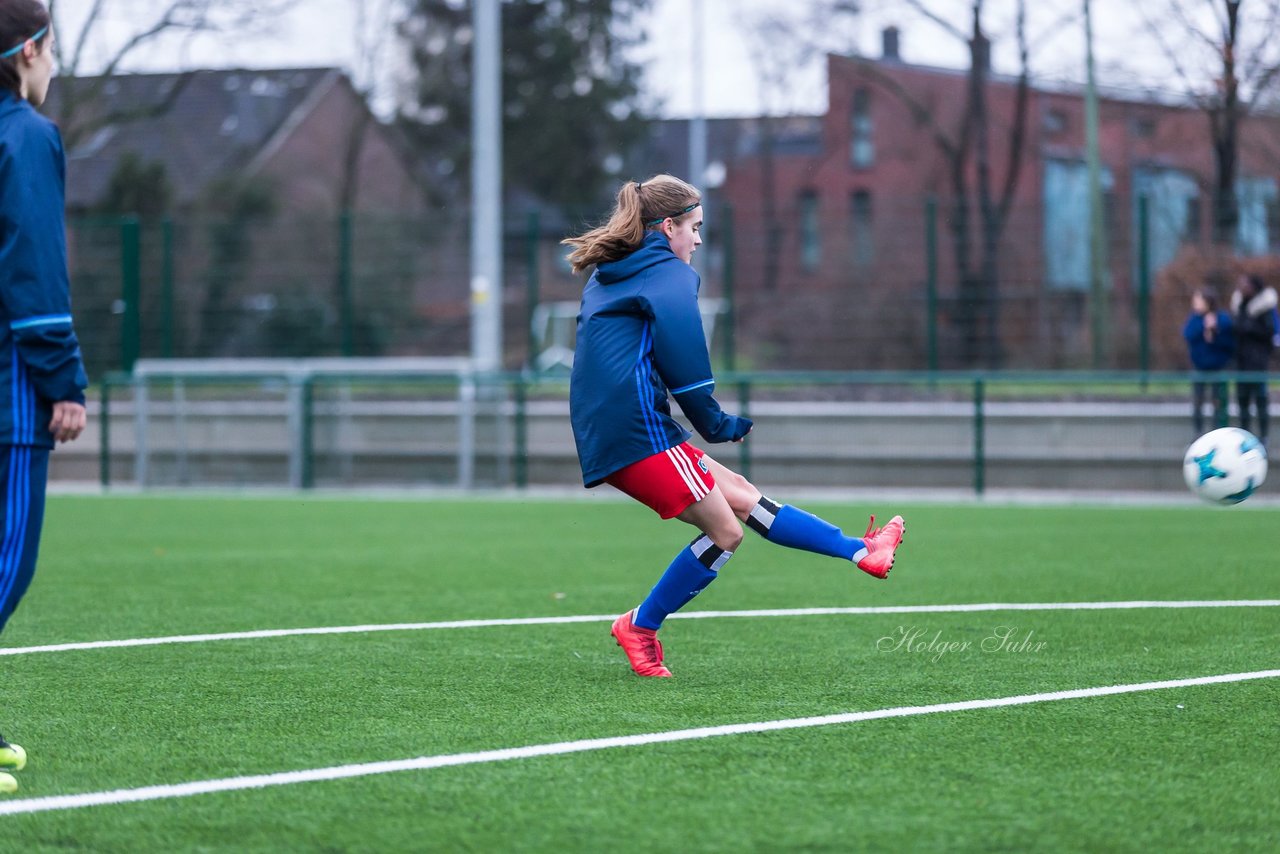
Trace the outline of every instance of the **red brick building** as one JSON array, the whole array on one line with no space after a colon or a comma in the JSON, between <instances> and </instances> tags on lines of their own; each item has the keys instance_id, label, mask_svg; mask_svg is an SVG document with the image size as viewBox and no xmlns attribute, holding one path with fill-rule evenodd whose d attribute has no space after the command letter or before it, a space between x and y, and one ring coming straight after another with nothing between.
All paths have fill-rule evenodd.
<instances>
[{"instance_id":1,"label":"red brick building","mask_svg":"<svg viewBox=\"0 0 1280 854\"><path fill-rule=\"evenodd\" d=\"M761 121L728 159L725 182L716 194L733 209L734 285L739 307L739 348L749 364L840 369L958 367L973 363L968 334L954 217L957 179L948 164L947 145L956 145L967 101L967 72L832 55L828 58L829 104L824 117L783 121L811 124L811 145L770 147ZM1085 366L1091 351L1088 297L1090 261L1083 92L1030 87L1019 157L1011 158L1016 112L1016 79L992 74L985 89L989 140L989 184L997 201L1016 162L1008 215L997 246L991 319L999 340L999 365L1012 368ZM1209 121L1204 113L1190 107L1106 93L1099 100L1099 135L1109 271L1107 362L1118 367L1137 367L1138 198L1147 198L1147 244L1153 289L1157 274L1186 245L1208 240L1214 166ZM1242 123L1237 197L1241 208L1234 249L1242 256L1264 255L1280 249L1277 184L1280 173L1280 116L1252 116ZM983 247L973 148L962 175L968 190L969 269L979 266ZM936 199L932 294L926 203Z\"/></svg>"},{"instance_id":2,"label":"red brick building","mask_svg":"<svg viewBox=\"0 0 1280 854\"><path fill-rule=\"evenodd\" d=\"M436 300L446 287L465 295L466 276L440 277L423 224L429 211L417 164L393 127L377 120L343 71L334 68L199 70L166 74L127 74L102 79L56 78L44 112L62 121L67 145L69 230L73 286L82 344L96 370L124 362L120 316L136 310L140 356L256 356L400 353L424 349L422 326L412 308ZM136 280L137 300L130 307L122 270L127 264ZM135 233L124 230L116 214L141 214ZM120 206L151 202L151 210Z\"/></svg>"},{"instance_id":3,"label":"red brick building","mask_svg":"<svg viewBox=\"0 0 1280 854\"><path fill-rule=\"evenodd\" d=\"M73 213L99 206L124 156L161 167L172 194L173 210L181 213L206 201L211 187L229 179L268 185L280 210L313 214L338 212L348 150L357 145L356 189L350 205L353 210L418 214L426 208L413 163L388 126L378 121L342 70L333 68L225 69L152 74L130 74L101 79L55 78L43 112L67 124L68 208ZM68 90L76 95L74 118L65 115Z\"/></svg>"}]
</instances>

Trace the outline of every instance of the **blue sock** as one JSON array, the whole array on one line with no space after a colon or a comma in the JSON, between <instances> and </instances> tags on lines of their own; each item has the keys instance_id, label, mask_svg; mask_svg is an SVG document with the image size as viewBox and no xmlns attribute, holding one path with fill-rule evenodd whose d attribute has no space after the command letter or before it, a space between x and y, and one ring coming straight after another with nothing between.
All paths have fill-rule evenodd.
<instances>
[{"instance_id":1,"label":"blue sock","mask_svg":"<svg viewBox=\"0 0 1280 854\"><path fill-rule=\"evenodd\" d=\"M770 541L783 546L852 561L866 550L863 539L848 537L838 528L822 519L791 505L778 505L763 496L746 521L747 525Z\"/></svg>"},{"instance_id":2,"label":"blue sock","mask_svg":"<svg viewBox=\"0 0 1280 854\"><path fill-rule=\"evenodd\" d=\"M690 601L717 577L718 571L734 553L718 548L707 536L702 535L677 555L644 601L636 610L633 624L640 627L657 630L668 615L677 611Z\"/></svg>"}]
</instances>

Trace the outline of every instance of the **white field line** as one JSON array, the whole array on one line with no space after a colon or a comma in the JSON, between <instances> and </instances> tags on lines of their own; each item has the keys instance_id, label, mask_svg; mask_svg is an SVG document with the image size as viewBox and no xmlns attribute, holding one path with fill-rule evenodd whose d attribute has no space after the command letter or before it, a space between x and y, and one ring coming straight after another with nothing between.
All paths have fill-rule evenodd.
<instances>
[{"instance_id":1,"label":"white field line","mask_svg":"<svg viewBox=\"0 0 1280 854\"><path fill-rule=\"evenodd\" d=\"M612 622L617 614L604 615L573 615L550 617L479 619L432 622L375 624L347 626L256 630L250 631L66 643L0 649L0 657L55 652L272 638L311 635L333 635L401 631L412 631ZM993 603L844 607L824 607L789 609L725 611L702 611L672 614L669 619L747 618L976 612L1025 611L1056 611L1280 607L1280 599L1250 600L1130 601L1058 603Z\"/></svg>"},{"instance_id":2,"label":"white field line","mask_svg":"<svg viewBox=\"0 0 1280 854\"><path fill-rule=\"evenodd\" d=\"M784 730L813 728L872 720L994 708L1280 677L1280 670L1260 671L1070 690L919 706L911 706L810 717L726 725L526 746L466 753L433 755L409 759L377 762L117 790L23 799L0 802L0 815L22 814L185 797L195 795L369 776L408 771L526 759L530 758Z\"/></svg>"}]
</instances>

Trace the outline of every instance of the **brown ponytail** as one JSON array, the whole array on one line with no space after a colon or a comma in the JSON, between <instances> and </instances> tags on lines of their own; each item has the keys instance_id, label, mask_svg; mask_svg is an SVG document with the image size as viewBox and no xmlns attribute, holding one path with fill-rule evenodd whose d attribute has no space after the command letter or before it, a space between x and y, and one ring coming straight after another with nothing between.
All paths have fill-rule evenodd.
<instances>
[{"instance_id":1,"label":"brown ponytail","mask_svg":"<svg viewBox=\"0 0 1280 854\"><path fill-rule=\"evenodd\" d=\"M700 192L691 185L673 176L661 174L639 183L630 180L619 189L613 211L605 224L576 237L568 237L560 242L573 248L567 257L574 273L578 273L601 263L618 260L636 250L643 243L646 230L658 225L668 217L679 221L690 214L701 198Z\"/></svg>"}]
</instances>

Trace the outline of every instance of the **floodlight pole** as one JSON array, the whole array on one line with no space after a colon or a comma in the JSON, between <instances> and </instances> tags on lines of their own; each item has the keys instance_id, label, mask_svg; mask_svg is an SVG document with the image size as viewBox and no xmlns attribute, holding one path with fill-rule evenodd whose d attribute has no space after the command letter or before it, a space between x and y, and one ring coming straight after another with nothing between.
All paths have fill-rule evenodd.
<instances>
[{"instance_id":1,"label":"floodlight pole","mask_svg":"<svg viewBox=\"0 0 1280 854\"><path fill-rule=\"evenodd\" d=\"M707 166L707 128L705 112L705 72L704 53L705 39L704 0L693 0L691 37L692 83L693 106L689 127L689 174L686 179L703 192L703 200L707 200L708 189L705 185ZM695 253L693 264L699 272L703 271L701 255ZM707 209L704 205L704 218Z\"/></svg>"},{"instance_id":2,"label":"floodlight pole","mask_svg":"<svg viewBox=\"0 0 1280 854\"><path fill-rule=\"evenodd\" d=\"M1092 353L1092 368L1101 371L1107 364L1108 311L1106 224L1104 214L1099 139L1098 103L1095 76L1093 46L1091 4L1090 0L1083 0L1084 21L1086 45L1086 80L1085 103L1086 147L1089 211L1090 281L1090 306Z\"/></svg>"},{"instance_id":3,"label":"floodlight pole","mask_svg":"<svg viewBox=\"0 0 1280 854\"><path fill-rule=\"evenodd\" d=\"M471 347L473 367L478 371L496 371L502 368L502 209L501 186L502 153L501 104L501 33L499 0L472 0L473 29L472 156L471 184L472 194L470 247L472 339Z\"/></svg>"}]
</instances>

